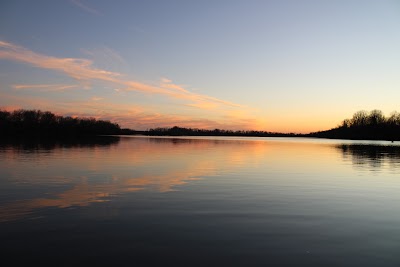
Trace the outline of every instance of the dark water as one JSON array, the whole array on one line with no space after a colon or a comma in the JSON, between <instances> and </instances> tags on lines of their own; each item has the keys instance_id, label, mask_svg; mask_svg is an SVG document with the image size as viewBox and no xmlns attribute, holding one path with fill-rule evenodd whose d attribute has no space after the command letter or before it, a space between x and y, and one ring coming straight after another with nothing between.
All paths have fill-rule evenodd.
<instances>
[{"instance_id":1,"label":"dark water","mask_svg":"<svg viewBox=\"0 0 400 267\"><path fill-rule=\"evenodd\" d=\"M35 264L53 266L400 266L400 145L387 142L360 142L307 139L185 138L106 137L95 140L65 143L0 143L0 249L3 262L11 260L10 266L30 266Z\"/></svg>"}]
</instances>

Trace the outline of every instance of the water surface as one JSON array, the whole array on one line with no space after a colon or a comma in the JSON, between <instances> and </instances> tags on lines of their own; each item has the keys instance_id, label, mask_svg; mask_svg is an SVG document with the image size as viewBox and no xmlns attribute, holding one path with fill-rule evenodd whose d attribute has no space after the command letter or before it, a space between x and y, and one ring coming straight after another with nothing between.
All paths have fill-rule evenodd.
<instances>
[{"instance_id":1,"label":"water surface","mask_svg":"<svg viewBox=\"0 0 400 267\"><path fill-rule=\"evenodd\" d=\"M102 137L89 141L62 143L29 143L17 142L0 144L0 235L3 260L12 260L14 265L38 264L57 266L309 266L400 266L400 147L398 143L291 138L252 138L204 137L192 138Z\"/></svg>"}]
</instances>

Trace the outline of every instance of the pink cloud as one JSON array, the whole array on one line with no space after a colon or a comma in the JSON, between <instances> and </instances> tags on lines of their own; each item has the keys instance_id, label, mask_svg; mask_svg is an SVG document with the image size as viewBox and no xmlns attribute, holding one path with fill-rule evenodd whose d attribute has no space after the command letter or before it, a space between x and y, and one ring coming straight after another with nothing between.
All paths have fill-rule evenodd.
<instances>
[{"instance_id":1,"label":"pink cloud","mask_svg":"<svg viewBox=\"0 0 400 267\"><path fill-rule=\"evenodd\" d=\"M97 10L82 3L82 1L76 0L70 0L71 3L80 8L83 10L87 11L88 12L96 15L100 15L100 12Z\"/></svg>"},{"instance_id":2,"label":"pink cloud","mask_svg":"<svg viewBox=\"0 0 400 267\"><path fill-rule=\"evenodd\" d=\"M182 85L174 84L169 78L162 78L158 84L149 84L127 79L120 73L107 71L99 68L94 68L92 60L72 58L58 58L37 53L25 48L8 42L0 41L0 58L24 63L36 67L60 72L79 81L79 85L61 84L13 84L14 90L36 90L44 92L51 91L64 91L81 88L85 89L90 88L92 81L104 82L111 86L118 93L122 95L131 91L164 96L180 101L183 107L192 107L203 110L209 114L213 114L212 118L206 114L200 115L187 114L187 109L183 115L157 113L157 108L148 108L138 105L132 105L108 103L100 96L96 95L86 101L55 102L45 98L33 97L26 98L21 96L0 94L0 105L11 106L16 106L28 109L36 109L49 110L60 115L70 115L110 120L118 123L122 126L140 130L157 127L170 127L175 126L210 129L218 128L238 130L243 129L262 129L262 125L258 119L246 118L247 110L239 109L240 105L206 95L194 93L186 89Z\"/></svg>"},{"instance_id":3,"label":"pink cloud","mask_svg":"<svg viewBox=\"0 0 400 267\"><path fill-rule=\"evenodd\" d=\"M77 89L81 86L77 85L57 84L16 84L12 85L12 87L17 90L33 89L38 90L42 92L51 92L64 91L67 89Z\"/></svg>"},{"instance_id":4,"label":"pink cloud","mask_svg":"<svg viewBox=\"0 0 400 267\"><path fill-rule=\"evenodd\" d=\"M89 56L97 62L99 61L107 63L111 63L115 62L121 64L126 64L126 62L122 56L116 51L106 46L101 46L96 48L90 49L81 49L81 51L85 54Z\"/></svg>"},{"instance_id":5,"label":"pink cloud","mask_svg":"<svg viewBox=\"0 0 400 267\"><path fill-rule=\"evenodd\" d=\"M93 62L87 59L67 58L58 58L37 53L25 48L8 42L0 41L0 59L6 59L20 62L40 68L62 72L71 77L79 81L84 83L85 87L90 87L90 82L95 80L110 83L126 91L136 91L144 93L164 95L174 99L190 101L192 106L200 108L207 107L208 109L215 106L242 107L234 103L209 96L194 93L189 91L178 85L172 83L169 79L163 78L159 86L155 86L131 80L121 79L122 75L116 72L112 72L93 67Z\"/></svg>"},{"instance_id":6,"label":"pink cloud","mask_svg":"<svg viewBox=\"0 0 400 267\"><path fill-rule=\"evenodd\" d=\"M22 107L18 105L8 105L4 106L0 106L0 110L4 110L10 112L11 112L15 110L21 109Z\"/></svg>"},{"instance_id":7,"label":"pink cloud","mask_svg":"<svg viewBox=\"0 0 400 267\"><path fill-rule=\"evenodd\" d=\"M95 97L97 96L91 98L92 101L99 101L105 99L101 97Z\"/></svg>"},{"instance_id":8,"label":"pink cloud","mask_svg":"<svg viewBox=\"0 0 400 267\"><path fill-rule=\"evenodd\" d=\"M105 101L104 98L95 96L85 101L55 102L45 98L31 96L28 98L22 96L0 93L0 109L5 109L9 111L22 108L25 109L39 109L45 111L50 111L58 115L78 117L93 117L97 119L107 120L118 123L122 128L130 128L138 130L145 130L150 128L163 127L171 127L175 126L206 129L213 129L217 128L222 129L240 130L255 129L263 129L262 124L258 119L246 118L241 114L231 114L218 118L213 119L201 117L194 117L188 114L180 115L162 114L155 109L146 107L139 105L118 104Z\"/></svg>"}]
</instances>

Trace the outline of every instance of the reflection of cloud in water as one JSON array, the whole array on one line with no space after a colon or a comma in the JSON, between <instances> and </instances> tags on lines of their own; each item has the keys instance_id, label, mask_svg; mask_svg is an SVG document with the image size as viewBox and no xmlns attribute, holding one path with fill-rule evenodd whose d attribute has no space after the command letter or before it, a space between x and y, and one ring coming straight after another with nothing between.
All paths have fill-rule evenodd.
<instances>
[{"instance_id":1,"label":"reflection of cloud in water","mask_svg":"<svg viewBox=\"0 0 400 267\"><path fill-rule=\"evenodd\" d=\"M182 171L180 172L170 173L157 176L152 176L148 175L141 177L130 178L112 177L112 182L101 184L91 184L87 182L87 178L84 176L80 183L75 184L72 188L63 192L47 198L39 198L21 201L17 201L0 207L0 222L5 221L15 220L30 214L35 210L49 207L66 208L74 206L88 206L88 204L108 201L111 196L129 192L133 192L143 190L149 187L154 187L157 191L162 192L171 191L173 186L182 185L189 181L199 179L194 176L209 175L212 173L194 173Z\"/></svg>"},{"instance_id":2,"label":"reflection of cloud in water","mask_svg":"<svg viewBox=\"0 0 400 267\"><path fill-rule=\"evenodd\" d=\"M57 146L43 154L43 148L37 149L14 149L8 150L4 153L6 161L4 164L10 166L9 178L16 184L37 187L48 191L36 198L14 201L0 207L0 221L15 220L29 215L40 209L51 207L64 208L75 206L86 206L92 203L108 201L114 196L125 193L145 190L149 191L164 192L176 190L176 186L181 186L200 177L215 175L219 158L229 162L232 153L226 153L234 148L233 144L228 142L226 146L220 146L224 142L201 140L193 141L172 139L166 140L144 139L137 139L133 142L128 141L117 146L110 146L105 149L84 149L80 146L72 146L64 152L63 146ZM33 162L21 162L21 158L26 158L27 152L31 157L33 152ZM88 171L89 175L83 177L79 175ZM220 149L212 149L218 142ZM60 175L71 172L70 176ZM56 184L56 193L54 187L48 186ZM17 169L22 164L23 168Z\"/></svg>"},{"instance_id":3,"label":"reflection of cloud in water","mask_svg":"<svg viewBox=\"0 0 400 267\"><path fill-rule=\"evenodd\" d=\"M16 192L23 186L25 190L32 190L28 199L21 200L17 197L6 199L0 207L0 221L14 220L28 216L32 216L43 208L55 208L82 207L98 202L112 201L113 196L140 191L163 192L179 190L190 181L232 173L247 172L265 172L272 169L285 172L290 168L305 171L314 170L316 166L324 166L332 161L331 153L325 153L332 150L318 144L302 143L276 139L275 141L249 139L243 140L224 140L201 138L195 139L183 138L121 137L119 142L104 146L86 146L72 145L67 147L63 145L55 146L51 149L40 148L34 149L0 149L0 175L6 178L7 186ZM247 176L244 176L242 182L246 183ZM320 160L317 165L315 159Z\"/></svg>"},{"instance_id":4,"label":"reflection of cloud in water","mask_svg":"<svg viewBox=\"0 0 400 267\"><path fill-rule=\"evenodd\" d=\"M351 160L352 164L357 167L363 168L367 168L371 170L377 170L386 166L390 168L400 168L400 146L369 145L357 144L342 144L335 147L342 152L342 153L345 160Z\"/></svg>"}]
</instances>

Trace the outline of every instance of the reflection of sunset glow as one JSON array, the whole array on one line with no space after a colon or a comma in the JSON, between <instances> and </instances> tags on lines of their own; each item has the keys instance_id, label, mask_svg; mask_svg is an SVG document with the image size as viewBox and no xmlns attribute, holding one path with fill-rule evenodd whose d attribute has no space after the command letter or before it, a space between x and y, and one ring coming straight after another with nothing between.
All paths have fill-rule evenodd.
<instances>
[{"instance_id":1,"label":"reflection of sunset glow","mask_svg":"<svg viewBox=\"0 0 400 267\"><path fill-rule=\"evenodd\" d=\"M234 173L238 171L251 171L256 170L262 173L269 171L312 172L325 172L333 166L332 162L339 161L340 157L337 150L328 144L314 143L298 139L294 142L290 142L291 139L281 139L227 138L205 139L128 137L123 139L117 145L88 147L83 149L79 147L66 149L58 148L47 150L29 150L7 149L1 152L3 174L14 184L38 186L42 188L51 185L55 186L70 187L58 193L46 193L46 197L41 196L32 199L10 203L0 208L0 220L4 221L17 219L38 209L49 207L67 208L74 206L86 206L92 203L109 201L112 196L139 191L148 191L165 192L179 190L189 182L224 173ZM30 156L30 161L22 160L26 155ZM242 182L246 183L247 177L243 177Z\"/></svg>"}]
</instances>

